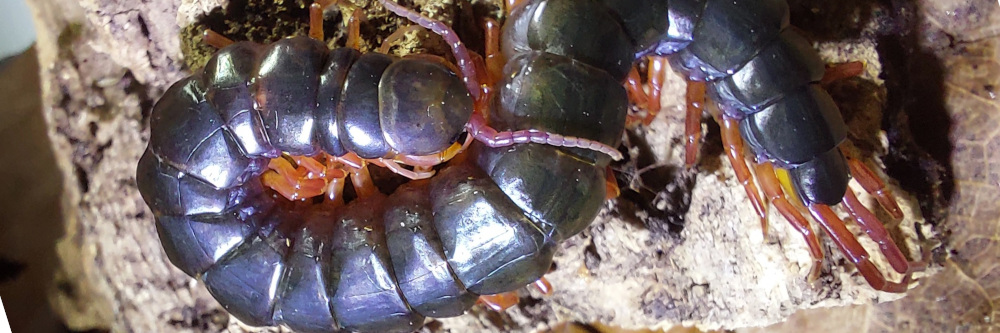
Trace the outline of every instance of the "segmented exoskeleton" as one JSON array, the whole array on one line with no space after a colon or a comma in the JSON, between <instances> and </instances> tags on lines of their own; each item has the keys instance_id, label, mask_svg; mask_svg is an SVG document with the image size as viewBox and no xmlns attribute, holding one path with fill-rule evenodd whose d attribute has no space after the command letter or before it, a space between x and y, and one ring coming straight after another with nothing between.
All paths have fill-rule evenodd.
<instances>
[{"instance_id":1,"label":"segmented exoskeleton","mask_svg":"<svg viewBox=\"0 0 1000 333\"><path fill-rule=\"evenodd\" d=\"M393 3L381 0L388 8L442 34L456 50L461 77L440 62L398 58L346 49L329 50L315 40L292 37L267 46L240 42L220 50L203 70L171 87L152 110L150 144L138 165L136 182L155 216L160 240L170 260L185 273L198 278L231 314L250 325L282 324L299 331L409 331L418 328L426 317L460 316L479 296L511 291L538 279L549 269L556 244L589 226L605 200L606 167L620 142L629 102L624 83L635 60L649 54L673 54L674 65L692 78L707 80L730 118L746 123L744 133L756 155L791 170L797 192L807 204L834 205L847 187L846 163L835 146L844 139L843 122L825 92L813 84L823 64L803 39L787 29L787 8L783 1L539 0L515 4L501 35L503 56L490 55L489 93L479 90L477 73L452 32ZM465 154L439 168L435 176L387 189L376 188L368 175L366 161L415 166L414 171L396 166L393 171L419 177L452 156L445 153L463 131L477 139ZM298 200L306 181L317 181L327 199ZM352 201L343 203L342 189L349 172L355 194ZM308 171L301 180L279 180L291 174L286 164ZM781 125L818 131L806 137ZM860 266L868 259L854 256ZM777 74L778 68L795 74Z\"/></svg>"},{"instance_id":2,"label":"segmented exoskeleton","mask_svg":"<svg viewBox=\"0 0 1000 333\"><path fill-rule=\"evenodd\" d=\"M422 325L424 316L460 316L479 296L507 292L537 280L549 269L556 244L582 230L594 219L605 196L605 168L620 141L627 101L622 98L610 103L592 103L597 96L586 94L549 94L540 101L532 98L541 88L502 92L499 101L514 99L528 104L490 110L491 126L485 126L472 104L484 104L470 59L449 29L386 1L384 5L441 34L455 49L462 78L441 63L421 58L400 60L383 54L363 54L348 48L329 50L313 38L288 38L266 46L240 42L222 48L200 72L173 85L151 111L151 141L136 170L139 189L156 218L157 231L168 257L182 271L203 281L210 293L234 316L251 325L283 324L298 331L411 331ZM444 161L418 164L447 150L463 131L477 140L469 153L441 168L434 177L381 191L368 175L367 162L400 163L421 167ZM319 181L328 198L300 200L308 181ZM581 108L551 110L536 103L570 103L575 95ZM344 203L343 184L350 173L355 199ZM305 172L302 179L289 179L288 164ZM616 81L608 79L604 84L624 92ZM513 145L524 141L543 144ZM561 84L549 88L566 91Z\"/></svg>"},{"instance_id":3,"label":"segmented exoskeleton","mask_svg":"<svg viewBox=\"0 0 1000 333\"><path fill-rule=\"evenodd\" d=\"M852 175L895 218L902 217L901 210L880 179L859 161L846 159L839 148L848 133L838 107L819 83L826 72L824 63L808 41L788 26L788 4L782 0L527 0L512 12L505 27L504 53L508 55L530 49L569 56L596 67L620 80L627 77L633 97L645 97L645 92L635 87L638 74L628 70L634 60L650 56L651 114L658 110L659 84L668 65L689 79L689 105L703 105L705 85L709 94L722 110L720 122L728 157L759 215L766 233L766 208L744 158L743 140L748 143L755 162L756 175L767 197L805 238L819 269L823 256L818 240L809 223L783 192L777 173L787 175L786 185L837 244L873 288L884 291L904 292L910 284L910 274L922 264L909 262L889 237L881 223L847 187ZM902 282L889 282L869 259L869 255L829 207L843 202L847 211L879 245L894 270L907 274ZM687 140L688 163L693 165L700 134L701 109L691 108L688 113Z\"/></svg>"}]
</instances>

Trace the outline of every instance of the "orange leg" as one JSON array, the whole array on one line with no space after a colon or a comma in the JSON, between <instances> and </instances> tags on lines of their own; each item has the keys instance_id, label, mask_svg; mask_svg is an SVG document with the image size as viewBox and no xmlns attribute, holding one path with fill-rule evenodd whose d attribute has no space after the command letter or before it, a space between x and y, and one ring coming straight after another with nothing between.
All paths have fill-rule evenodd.
<instances>
[{"instance_id":1,"label":"orange leg","mask_svg":"<svg viewBox=\"0 0 1000 333\"><path fill-rule=\"evenodd\" d=\"M326 186L325 181L321 179L307 179L305 175L309 172L304 168L295 169L290 162L280 157L271 160L268 166L269 170L262 175L262 180L265 185L275 190L283 196L290 200L294 201L316 196L322 194Z\"/></svg>"},{"instance_id":2,"label":"orange leg","mask_svg":"<svg viewBox=\"0 0 1000 333\"><path fill-rule=\"evenodd\" d=\"M503 311L517 305L519 301L518 293L514 291L490 295L481 295L477 301L477 303L481 304L494 311L499 312Z\"/></svg>"},{"instance_id":3,"label":"orange leg","mask_svg":"<svg viewBox=\"0 0 1000 333\"><path fill-rule=\"evenodd\" d=\"M368 171L367 167L360 168L351 170L351 181L356 193L360 197L367 197L376 194L378 190Z\"/></svg>"},{"instance_id":4,"label":"orange leg","mask_svg":"<svg viewBox=\"0 0 1000 333\"><path fill-rule=\"evenodd\" d=\"M360 23L362 19L362 12L360 8L357 8L352 11L351 17L348 22L348 37L347 41L346 46L355 49L360 49L361 40L360 35Z\"/></svg>"},{"instance_id":5,"label":"orange leg","mask_svg":"<svg viewBox=\"0 0 1000 333\"><path fill-rule=\"evenodd\" d=\"M908 273L901 282L895 282L887 281L881 271L869 260L870 256L854 236L846 227L843 221L826 205L810 203L808 209L812 215L819 223L848 259L855 264L861 274L872 287L877 290L896 293L905 292L910 284L912 276Z\"/></svg>"},{"instance_id":6,"label":"orange leg","mask_svg":"<svg viewBox=\"0 0 1000 333\"><path fill-rule=\"evenodd\" d=\"M887 189L880 177L876 176L874 172L860 161L853 159L848 159L848 161L852 175L865 190L876 198L879 203L893 218L898 219L902 218L903 214L895 198L889 189Z\"/></svg>"},{"instance_id":7,"label":"orange leg","mask_svg":"<svg viewBox=\"0 0 1000 333\"><path fill-rule=\"evenodd\" d=\"M327 198L333 206L340 206L344 205L344 199L342 195L346 181L347 173L342 170L337 170L341 172L340 173L339 177L330 177L330 179L326 191Z\"/></svg>"},{"instance_id":8,"label":"orange leg","mask_svg":"<svg viewBox=\"0 0 1000 333\"><path fill-rule=\"evenodd\" d=\"M330 191L330 182L335 179L347 177L343 170L331 168L313 158L296 156L290 158L296 162L299 166L294 166L284 157L273 158L268 165L269 170L262 175L263 184L273 189L286 198L293 201L314 197Z\"/></svg>"},{"instance_id":9,"label":"orange leg","mask_svg":"<svg viewBox=\"0 0 1000 333\"><path fill-rule=\"evenodd\" d=\"M809 221L787 200L771 163L768 162L756 165L756 173L762 189L766 196L775 207L804 238L809 248L811 257L814 259L814 265L809 277L809 281L814 281L819 275L822 266L822 262L824 255L817 236L811 227Z\"/></svg>"},{"instance_id":10,"label":"orange leg","mask_svg":"<svg viewBox=\"0 0 1000 333\"><path fill-rule=\"evenodd\" d=\"M633 65L626 78L625 85L629 100L639 109L648 110L649 102L649 97L644 90L642 81L637 69L637 65ZM627 116L626 121L626 125L630 127L636 125L645 120L645 117L630 112Z\"/></svg>"},{"instance_id":11,"label":"orange leg","mask_svg":"<svg viewBox=\"0 0 1000 333\"><path fill-rule=\"evenodd\" d=\"M861 75L864 70L864 63L856 61L840 64L828 67L821 81L821 85L827 85L835 81L841 80Z\"/></svg>"},{"instance_id":12,"label":"orange leg","mask_svg":"<svg viewBox=\"0 0 1000 333\"><path fill-rule=\"evenodd\" d=\"M312 3L309 8L309 36L314 39L321 41L325 40L324 39L323 24L323 5L319 3Z\"/></svg>"},{"instance_id":13,"label":"orange leg","mask_svg":"<svg viewBox=\"0 0 1000 333\"><path fill-rule=\"evenodd\" d=\"M506 14L510 14L511 11L516 8L522 5L527 1L525 0L506 0Z\"/></svg>"},{"instance_id":14,"label":"orange leg","mask_svg":"<svg viewBox=\"0 0 1000 333\"><path fill-rule=\"evenodd\" d=\"M843 199L843 205L861 228L879 245L880 250L886 257L893 269L900 273L905 273L909 270L908 261L898 247L893 241L879 219L860 202L855 195L852 190L848 189Z\"/></svg>"},{"instance_id":15,"label":"orange leg","mask_svg":"<svg viewBox=\"0 0 1000 333\"><path fill-rule=\"evenodd\" d=\"M485 37L485 52L486 78L483 82L490 87L503 76L503 68L505 61L500 50L500 25L492 19L487 18L484 23Z\"/></svg>"},{"instance_id":16,"label":"orange leg","mask_svg":"<svg viewBox=\"0 0 1000 333\"><path fill-rule=\"evenodd\" d=\"M666 80L667 70L669 63L666 57L658 56L651 56L649 62L649 68L648 77L650 88L648 103L647 115L643 122L647 127L661 110L660 98L663 82Z\"/></svg>"},{"instance_id":17,"label":"orange leg","mask_svg":"<svg viewBox=\"0 0 1000 333\"><path fill-rule=\"evenodd\" d=\"M446 162L452 159L460 153L466 150L473 140L472 136L467 136L465 141L460 144L456 142L447 149L439 153L425 156L401 155L394 157L394 161L415 167L432 167Z\"/></svg>"},{"instance_id":18,"label":"orange leg","mask_svg":"<svg viewBox=\"0 0 1000 333\"><path fill-rule=\"evenodd\" d=\"M701 121L706 101L705 93L706 89L706 85L704 82L688 81L686 96L685 139L685 163L688 168L692 167L696 164L702 135Z\"/></svg>"},{"instance_id":19,"label":"orange leg","mask_svg":"<svg viewBox=\"0 0 1000 333\"><path fill-rule=\"evenodd\" d=\"M202 37L205 43L218 49L226 47L234 43L234 41L210 29L206 29L203 33Z\"/></svg>"},{"instance_id":20,"label":"orange leg","mask_svg":"<svg viewBox=\"0 0 1000 333\"><path fill-rule=\"evenodd\" d=\"M551 295L553 291L553 288L550 282L543 276L532 284L538 291L545 295Z\"/></svg>"},{"instance_id":21,"label":"orange leg","mask_svg":"<svg viewBox=\"0 0 1000 333\"><path fill-rule=\"evenodd\" d=\"M605 199L608 200L614 199L620 196L620 189L614 176L614 172L609 164L606 168L606 175L605 179L606 191L606 195Z\"/></svg>"},{"instance_id":22,"label":"orange leg","mask_svg":"<svg viewBox=\"0 0 1000 333\"><path fill-rule=\"evenodd\" d=\"M371 162L374 164L387 168L393 172L402 176L406 177L410 179L424 179L432 177L434 174L433 170L429 172L414 170L410 170L403 167L398 163L392 159L388 159L380 158Z\"/></svg>"},{"instance_id":23,"label":"orange leg","mask_svg":"<svg viewBox=\"0 0 1000 333\"><path fill-rule=\"evenodd\" d=\"M743 141L740 136L738 124L737 120L727 116L723 115L721 124L723 145L726 149L729 161L733 168L738 180L743 186L753 206L761 220L762 229L764 234L767 235L767 214L765 206L758 193L758 190L744 157L744 150Z\"/></svg>"},{"instance_id":24,"label":"orange leg","mask_svg":"<svg viewBox=\"0 0 1000 333\"><path fill-rule=\"evenodd\" d=\"M512 291L490 295L481 295L476 302L483 305L494 311L500 312L515 306L519 303L519 297L517 291ZM532 286L545 295L550 295L553 290L551 283L543 277L532 283Z\"/></svg>"}]
</instances>

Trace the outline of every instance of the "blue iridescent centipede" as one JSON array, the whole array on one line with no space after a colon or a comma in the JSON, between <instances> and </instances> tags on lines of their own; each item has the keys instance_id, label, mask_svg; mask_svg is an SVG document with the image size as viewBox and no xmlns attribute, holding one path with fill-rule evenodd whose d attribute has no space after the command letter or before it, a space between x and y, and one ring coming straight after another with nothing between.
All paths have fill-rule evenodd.
<instances>
[{"instance_id":1,"label":"blue iridescent centipede","mask_svg":"<svg viewBox=\"0 0 1000 333\"><path fill-rule=\"evenodd\" d=\"M154 215L161 244L174 266L203 282L211 294L235 317L252 326L284 325L301 332L350 331L406 332L419 328L427 317L459 316L474 304L478 296L509 292L539 279L547 272L559 242L584 230L596 217L606 197L607 165L621 156L618 150L632 100L656 100L637 87L634 63L649 56L650 82L654 86L667 64L692 82L688 98L698 99L703 88L720 107L724 144L738 177L763 218L766 208L757 191L758 181L767 199L804 235L818 266L823 261L817 238L801 211L808 211L875 289L902 293L910 283L909 273L901 282L888 282L830 206L842 203L901 274L913 269L876 218L846 186L852 175L895 217L900 211L880 180L859 162L846 159L838 147L846 138L846 126L830 96L818 85L826 69L810 43L788 27L788 7L784 0L740 1L716 0L513 0L500 36L489 42L501 49L483 59L469 53L449 28L387 0L379 0L385 7L442 36L452 48L457 65L428 57L398 57L346 48L329 49L316 38L292 37L267 45L243 42L223 46L200 71L174 84L154 106L150 119L150 142L137 167L138 188ZM385 168L408 182L385 182L374 172ZM689 147L696 147L701 126L688 126ZM744 159L744 141L756 168L756 183ZM689 124L701 121L698 110L689 113ZM787 198L782 189L791 189L795 198Z\"/></svg>"}]
</instances>

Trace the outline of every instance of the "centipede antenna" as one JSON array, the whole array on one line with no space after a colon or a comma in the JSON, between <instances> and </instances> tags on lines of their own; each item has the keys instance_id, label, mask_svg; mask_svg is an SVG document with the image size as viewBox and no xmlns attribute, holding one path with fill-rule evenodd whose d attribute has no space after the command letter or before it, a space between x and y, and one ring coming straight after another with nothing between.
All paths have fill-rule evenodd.
<instances>
[{"instance_id":1,"label":"centipede antenna","mask_svg":"<svg viewBox=\"0 0 1000 333\"><path fill-rule=\"evenodd\" d=\"M613 159L617 161L623 158L622 154L615 148L599 142L583 138L568 136L536 130L499 131L489 126L484 118L479 113L473 113L466 126L467 132L477 140L493 148L510 146L515 144L530 143L546 144L551 146L587 149L608 155Z\"/></svg>"},{"instance_id":2,"label":"centipede antenna","mask_svg":"<svg viewBox=\"0 0 1000 333\"><path fill-rule=\"evenodd\" d=\"M398 29L388 36L382 43L378 51L380 53L387 54L392 46L395 42L401 39L408 33L412 31L416 31L424 27L417 25L409 25Z\"/></svg>"},{"instance_id":3,"label":"centipede antenna","mask_svg":"<svg viewBox=\"0 0 1000 333\"><path fill-rule=\"evenodd\" d=\"M451 28L439 21L434 20L402 6L390 0L379 0L379 2L389 10L398 15L405 17L417 24L432 31L442 37L449 45L456 59L458 67L461 69L464 81L470 94L477 101L481 94L481 90L475 66L467 49L458 36Z\"/></svg>"}]
</instances>

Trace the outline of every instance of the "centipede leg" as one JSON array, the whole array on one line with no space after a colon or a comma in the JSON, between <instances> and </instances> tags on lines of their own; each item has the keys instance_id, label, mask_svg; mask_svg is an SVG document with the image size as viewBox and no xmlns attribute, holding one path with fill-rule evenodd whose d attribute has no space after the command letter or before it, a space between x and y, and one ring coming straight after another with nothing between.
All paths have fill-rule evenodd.
<instances>
[{"instance_id":1,"label":"centipede leg","mask_svg":"<svg viewBox=\"0 0 1000 333\"><path fill-rule=\"evenodd\" d=\"M309 36L314 39L321 41L325 40L324 39L323 24L323 6L319 3L312 3L309 8Z\"/></svg>"},{"instance_id":2,"label":"centipede leg","mask_svg":"<svg viewBox=\"0 0 1000 333\"><path fill-rule=\"evenodd\" d=\"M234 41L210 29L206 29L203 33L202 37L204 42L209 45L218 49L224 48L235 43Z\"/></svg>"},{"instance_id":3,"label":"centipede leg","mask_svg":"<svg viewBox=\"0 0 1000 333\"><path fill-rule=\"evenodd\" d=\"M634 105L640 110L644 110L648 109L649 103L649 97L643 88L642 81L637 69L636 65L633 65L629 72L624 85L630 101ZM641 123L645 118L645 117L635 112L629 112L626 117L626 126L631 127Z\"/></svg>"},{"instance_id":4,"label":"centipede leg","mask_svg":"<svg viewBox=\"0 0 1000 333\"><path fill-rule=\"evenodd\" d=\"M740 134L737 120L724 114L721 121L723 146L726 148L728 158L736 174L738 180L743 186L755 210L760 218L763 234L767 235L767 213L766 208L758 193L757 187L744 157L744 148L743 141Z\"/></svg>"},{"instance_id":5,"label":"centipede leg","mask_svg":"<svg viewBox=\"0 0 1000 333\"><path fill-rule=\"evenodd\" d=\"M502 293L490 295L481 295L477 301L477 303L481 304L494 311L500 312L515 306L519 303L519 296L516 290ZM545 277L541 277L530 285L545 295L550 295L553 290L551 283Z\"/></svg>"},{"instance_id":6,"label":"centipede leg","mask_svg":"<svg viewBox=\"0 0 1000 333\"><path fill-rule=\"evenodd\" d=\"M775 207L803 237L810 250L810 254L814 261L813 267L809 276L809 281L814 281L819 275L822 266L822 262L824 255L817 236L811 227L809 222L787 199L783 191L779 180L771 163L765 162L766 163L757 164L755 168L760 185L765 195Z\"/></svg>"},{"instance_id":7,"label":"centipede leg","mask_svg":"<svg viewBox=\"0 0 1000 333\"><path fill-rule=\"evenodd\" d=\"M326 188L326 183L324 179L320 179L308 176L312 171L308 168L300 166L296 168L289 161L282 157L278 157L271 160L268 165L269 170L262 175L263 184L273 189L286 198L293 201L316 196L322 194ZM321 172L325 175L325 170Z\"/></svg>"},{"instance_id":8,"label":"centipede leg","mask_svg":"<svg viewBox=\"0 0 1000 333\"><path fill-rule=\"evenodd\" d=\"M377 165L385 167L391 171L404 177L411 179L424 179L432 177L435 173L432 171L427 172L423 171L419 171L409 170L403 167L393 160L387 159L379 159L376 163Z\"/></svg>"},{"instance_id":9,"label":"centipede leg","mask_svg":"<svg viewBox=\"0 0 1000 333\"><path fill-rule=\"evenodd\" d=\"M898 219L902 218L903 214L894 196L881 179L869 168L859 160L848 158L848 162L852 175L865 190L876 198L882 208L886 210L893 218Z\"/></svg>"},{"instance_id":10,"label":"centipede leg","mask_svg":"<svg viewBox=\"0 0 1000 333\"><path fill-rule=\"evenodd\" d=\"M649 69L647 74L650 88L650 92L648 98L648 105L647 114L643 122L643 124L649 126L661 110L661 104L660 99L663 82L666 80L667 70L669 63L666 57L658 56L651 56L649 59ZM700 112L699 117L700 120Z\"/></svg>"},{"instance_id":11,"label":"centipede leg","mask_svg":"<svg viewBox=\"0 0 1000 333\"><path fill-rule=\"evenodd\" d=\"M617 183L617 181L614 175L614 172L610 165L607 165L605 173L605 180L606 194L605 199L608 200L614 199L620 196L620 189Z\"/></svg>"},{"instance_id":12,"label":"centipede leg","mask_svg":"<svg viewBox=\"0 0 1000 333\"><path fill-rule=\"evenodd\" d=\"M706 85L704 82L688 81L686 92L685 143L685 163L688 168L692 167L697 163L702 135L701 121L706 99L705 95Z\"/></svg>"},{"instance_id":13,"label":"centipede leg","mask_svg":"<svg viewBox=\"0 0 1000 333\"><path fill-rule=\"evenodd\" d=\"M858 76L862 74L864 70L864 63L856 61L854 61L828 67L824 74L824 75L820 82L824 86L836 81Z\"/></svg>"},{"instance_id":14,"label":"centipede leg","mask_svg":"<svg viewBox=\"0 0 1000 333\"><path fill-rule=\"evenodd\" d=\"M500 50L500 26L495 20L487 18L484 23L485 39L485 62L487 70L487 85L491 86L502 77L503 66L506 62Z\"/></svg>"},{"instance_id":15,"label":"centipede leg","mask_svg":"<svg viewBox=\"0 0 1000 333\"><path fill-rule=\"evenodd\" d=\"M512 10L522 5L527 1L525 0L506 0L506 14L510 14Z\"/></svg>"},{"instance_id":16,"label":"centipede leg","mask_svg":"<svg viewBox=\"0 0 1000 333\"><path fill-rule=\"evenodd\" d=\"M810 203L808 209L812 215L850 261L855 264L861 274L874 289L887 292L900 293L907 291L913 276L908 272L900 282L887 281L883 274L869 259L869 253L865 250L839 217L826 205Z\"/></svg>"},{"instance_id":17,"label":"centipede leg","mask_svg":"<svg viewBox=\"0 0 1000 333\"><path fill-rule=\"evenodd\" d=\"M360 33L360 23L362 19L362 10L359 8L355 8L352 12L350 19L348 21L348 36L346 46L355 49L360 49L361 40Z\"/></svg>"},{"instance_id":18,"label":"centipede leg","mask_svg":"<svg viewBox=\"0 0 1000 333\"><path fill-rule=\"evenodd\" d=\"M500 312L515 306L519 303L519 297L517 291L512 291L490 295L482 295L478 298L477 303L481 304L493 311Z\"/></svg>"},{"instance_id":19,"label":"centipede leg","mask_svg":"<svg viewBox=\"0 0 1000 333\"><path fill-rule=\"evenodd\" d=\"M551 295L553 291L553 288L550 282L543 276L534 282L533 281L532 286L540 292L545 295Z\"/></svg>"},{"instance_id":20,"label":"centipede leg","mask_svg":"<svg viewBox=\"0 0 1000 333\"><path fill-rule=\"evenodd\" d=\"M860 202L852 191L849 188L843 199L843 205L861 228L879 245L879 249L886 257L893 269L900 273L906 273L909 269L909 263L901 251L891 238L880 220Z\"/></svg>"},{"instance_id":21,"label":"centipede leg","mask_svg":"<svg viewBox=\"0 0 1000 333\"><path fill-rule=\"evenodd\" d=\"M407 165L415 167L432 167L446 162L452 159L460 153L466 150L473 140L471 136L467 136L465 141L462 143L455 143L445 150L439 153L425 156L401 155L395 157L394 161Z\"/></svg>"}]
</instances>

